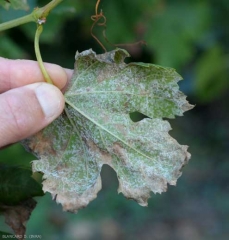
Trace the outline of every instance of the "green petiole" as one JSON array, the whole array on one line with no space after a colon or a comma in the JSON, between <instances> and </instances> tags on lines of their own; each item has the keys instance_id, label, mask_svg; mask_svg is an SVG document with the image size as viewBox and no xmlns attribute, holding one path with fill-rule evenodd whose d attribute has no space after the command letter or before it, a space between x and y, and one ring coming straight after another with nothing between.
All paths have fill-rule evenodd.
<instances>
[{"instance_id":1,"label":"green petiole","mask_svg":"<svg viewBox=\"0 0 229 240\"><path fill-rule=\"evenodd\" d=\"M49 15L50 11L63 1L64 0L52 0L52 1L48 3L48 4L41 8L37 8L33 10L33 12L25 16L0 24L0 31L2 31L24 24L30 22L36 22L37 24L37 29L36 31L34 44L35 48L35 52L38 63L42 73L47 83L53 84L53 83L47 72L42 60L41 53L40 55L39 40L40 35L42 32L43 28L42 24L45 23L46 17Z\"/></svg>"},{"instance_id":2,"label":"green petiole","mask_svg":"<svg viewBox=\"0 0 229 240\"><path fill-rule=\"evenodd\" d=\"M36 57L41 71L44 77L46 82L52 84L54 83L52 81L48 74L43 62L40 52L39 44L39 40L40 34L41 34L43 30L43 26L42 24L38 24L35 36L34 44Z\"/></svg>"}]
</instances>

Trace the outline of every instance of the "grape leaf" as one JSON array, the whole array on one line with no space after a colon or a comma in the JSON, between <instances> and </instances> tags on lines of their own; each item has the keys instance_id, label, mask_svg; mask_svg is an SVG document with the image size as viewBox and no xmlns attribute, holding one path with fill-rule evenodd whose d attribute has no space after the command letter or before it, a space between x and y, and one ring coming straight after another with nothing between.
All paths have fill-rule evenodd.
<instances>
[{"instance_id":1,"label":"grape leaf","mask_svg":"<svg viewBox=\"0 0 229 240\"><path fill-rule=\"evenodd\" d=\"M39 184L36 180L31 177L32 173L32 171L19 166L8 166L1 164L0 165L0 183L1 181L0 190L0 206L1 204L10 205L15 205L20 203L21 202L36 196L43 196L44 194L41 188L41 184Z\"/></svg>"},{"instance_id":2,"label":"grape leaf","mask_svg":"<svg viewBox=\"0 0 229 240\"><path fill-rule=\"evenodd\" d=\"M32 212L36 206L37 202L33 199L31 198L23 201L22 201L16 205L12 206L1 204L0 205L0 211L5 217L5 223L11 227L15 234L23 240L25 238L23 237L26 231L26 223L29 219ZM8 236L12 236L12 234ZM7 239L9 238L7 237L6 237Z\"/></svg>"},{"instance_id":3,"label":"grape leaf","mask_svg":"<svg viewBox=\"0 0 229 240\"><path fill-rule=\"evenodd\" d=\"M27 0L0 0L0 6L4 7L5 9L9 9L11 7L18 10L20 9L21 10L29 10L29 6L28 5Z\"/></svg>"},{"instance_id":4,"label":"grape leaf","mask_svg":"<svg viewBox=\"0 0 229 240\"><path fill-rule=\"evenodd\" d=\"M135 63L125 64L124 59L129 55L125 50L118 49L98 56L91 50L87 50L81 53L76 52L76 60L74 73L68 88L65 93L66 107L65 112L47 128L23 142L24 146L35 154L41 160L33 161L33 170L44 172L43 190L50 192L57 202L63 205L64 210L75 212L79 209L84 207L97 196L98 192L101 188L101 181L100 172L103 164L108 164L116 171L119 182L118 192L122 192L127 198L136 200L141 206L146 206L151 191L160 193L166 191L167 183L175 186L177 178L181 175L180 169L191 158L186 146L179 145L168 133L171 128L168 122L161 118L174 118L176 114L180 116L186 111L194 107L187 102L184 94L180 92L177 83L181 78L173 69L145 63ZM130 113L137 111L149 117L137 122L133 122L130 117Z\"/></svg>"}]
</instances>

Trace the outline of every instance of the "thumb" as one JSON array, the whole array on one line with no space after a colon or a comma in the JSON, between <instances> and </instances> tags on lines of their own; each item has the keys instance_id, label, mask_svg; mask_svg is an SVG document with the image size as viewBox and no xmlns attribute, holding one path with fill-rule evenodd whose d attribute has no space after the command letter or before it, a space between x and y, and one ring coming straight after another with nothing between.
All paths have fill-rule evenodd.
<instances>
[{"instance_id":1,"label":"thumb","mask_svg":"<svg viewBox=\"0 0 229 240\"><path fill-rule=\"evenodd\" d=\"M60 90L56 87L52 85L45 83L35 83L10 90L0 95L0 147L16 142L25 138L37 132L46 126L59 116L63 110L64 106L64 98Z\"/></svg>"}]
</instances>

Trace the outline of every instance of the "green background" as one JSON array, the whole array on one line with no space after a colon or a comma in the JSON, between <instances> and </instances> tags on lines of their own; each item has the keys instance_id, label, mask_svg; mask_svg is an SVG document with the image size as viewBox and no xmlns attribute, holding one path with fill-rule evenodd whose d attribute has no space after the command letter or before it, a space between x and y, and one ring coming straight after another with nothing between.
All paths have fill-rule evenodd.
<instances>
[{"instance_id":1,"label":"green background","mask_svg":"<svg viewBox=\"0 0 229 240\"><path fill-rule=\"evenodd\" d=\"M118 182L114 171L108 167L102 169L103 187L98 196L86 209L80 210L77 215L62 212L61 206L52 201L49 193L37 199L38 203L27 225L27 234L42 235L43 239L89 240L99 239L186 240L225 240L229 239L229 164L228 160L229 150L229 81L228 77L229 67L229 0L223 0L216 1L210 0L179 0L168 1L162 0L141 0L136 1L128 0L102 0L100 5L107 19L107 37L111 43L130 43L142 40L147 41L147 46L126 46L132 56L131 60L154 63L175 68L183 77L185 81L180 82L181 89L188 97L189 102L196 105L194 109L175 119L170 121L173 129L170 134L177 139L179 143L190 146L189 151L192 155L190 162L184 167L182 177L178 180L177 187L169 186L167 193L152 195L147 208L140 207L137 203L125 199L121 194L117 194ZM74 57L76 50L81 51L91 48L98 53L103 53L102 49L91 36L90 31L92 23L90 16L94 14L95 1L66 0L49 15L40 40L42 56L45 61L59 64L67 68L74 68ZM19 58L28 59L35 59L33 45L33 40L36 26L33 22L23 26L0 33L0 56L15 59ZM0 162L11 165L21 165L30 168L30 161L36 158L27 153L20 145L16 144L0 151ZM26 14L26 11L5 10L0 8L0 23ZM109 50L113 49L112 45L107 44L102 35L102 28L98 27L93 31ZM49 1L29 0L30 10L37 6L42 6ZM0 215L0 231L11 232L4 222L4 218Z\"/></svg>"}]
</instances>

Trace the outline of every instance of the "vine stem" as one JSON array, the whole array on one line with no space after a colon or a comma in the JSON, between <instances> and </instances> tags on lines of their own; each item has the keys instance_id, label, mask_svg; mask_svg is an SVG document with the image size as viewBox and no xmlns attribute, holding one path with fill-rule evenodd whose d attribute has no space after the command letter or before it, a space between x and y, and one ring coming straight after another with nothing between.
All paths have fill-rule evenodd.
<instances>
[{"instance_id":1,"label":"vine stem","mask_svg":"<svg viewBox=\"0 0 229 240\"><path fill-rule=\"evenodd\" d=\"M29 14L25 16L0 24L0 31L6 30L26 23L31 22L36 22L37 24L37 28L35 36L34 44L36 57L41 71L47 83L53 84L52 80L51 80L45 67L40 53L39 42L40 34L42 33L43 29L43 28L42 24L45 23L47 17L52 9L56 7L57 5L63 1L64 0L52 0L52 1L48 3L48 4L41 8L35 8L32 13Z\"/></svg>"},{"instance_id":2,"label":"vine stem","mask_svg":"<svg viewBox=\"0 0 229 240\"><path fill-rule=\"evenodd\" d=\"M25 16L0 24L0 31L3 31L29 22L38 22L38 19L42 19L47 17L50 11L63 1L64 0L53 0L43 7L39 8L35 8L32 13L29 14Z\"/></svg>"},{"instance_id":3,"label":"vine stem","mask_svg":"<svg viewBox=\"0 0 229 240\"><path fill-rule=\"evenodd\" d=\"M0 31L3 31L11 28L16 27L23 24L34 21L35 23L36 21L36 20L34 16L34 12L30 13L30 14L16 19L0 24Z\"/></svg>"},{"instance_id":4,"label":"vine stem","mask_svg":"<svg viewBox=\"0 0 229 240\"><path fill-rule=\"evenodd\" d=\"M43 26L42 25L38 25L35 36L35 39L34 44L36 57L41 71L44 77L46 82L52 84L53 84L53 83L44 65L40 52L39 44L39 40L40 34L41 34L43 30Z\"/></svg>"}]
</instances>

